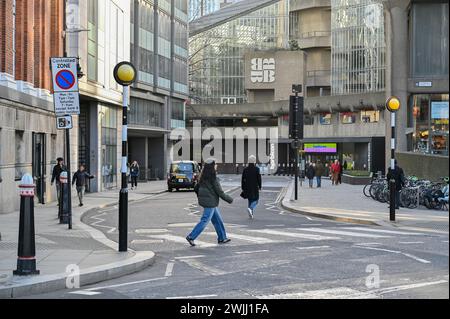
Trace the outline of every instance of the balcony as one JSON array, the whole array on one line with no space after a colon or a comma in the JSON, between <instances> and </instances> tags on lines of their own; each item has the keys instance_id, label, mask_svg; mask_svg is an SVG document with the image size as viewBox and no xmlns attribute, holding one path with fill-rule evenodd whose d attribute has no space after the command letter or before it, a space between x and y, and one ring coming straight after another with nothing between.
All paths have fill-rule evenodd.
<instances>
[{"instance_id":1,"label":"balcony","mask_svg":"<svg viewBox=\"0 0 450 319\"><path fill-rule=\"evenodd\" d=\"M307 86L316 87L325 87L330 86L331 80L331 71L329 70L310 70L312 71L307 71Z\"/></svg>"},{"instance_id":2,"label":"balcony","mask_svg":"<svg viewBox=\"0 0 450 319\"><path fill-rule=\"evenodd\" d=\"M291 12L296 11L314 8L323 7L331 7L331 0L291 0L290 3L290 10Z\"/></svg>"},{"instance_id":3,"label":"balcony","mask_svg":"<svg viewBox=\"0 0 450 319\"><path fill-rule=\"evenodd\" d=\"M300 48L303 49L322 47L329 48L331 47L331 31L311 31L309 32L305 32L292 37L293 40L297 41Z\"/></svg>"}]
</instances>

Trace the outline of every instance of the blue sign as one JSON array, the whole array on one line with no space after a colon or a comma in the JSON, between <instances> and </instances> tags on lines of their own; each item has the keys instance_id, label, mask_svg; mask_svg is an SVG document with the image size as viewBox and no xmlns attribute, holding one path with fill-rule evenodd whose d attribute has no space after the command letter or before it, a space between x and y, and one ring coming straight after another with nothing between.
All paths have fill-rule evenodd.
<instances>
[{"instance_id":1,"label":"blue sign","mask_svg":"<svg viewBox=\"0 0 450 319\"><path fill-rule=\"evenodd\" d=\"M449 119L449 102L447 101L445 102L432 102L431 105L431 110L432 108L431 114L431 118L434 119Z\"/></svg>"},{"instance_id":2,"label":"blue sign","mask_svg":"<svg viewBox=\"0 0 450 319\"><path fill-rule=\"evenodd\" d=\"M64 90L68 90L72 88L75 84L76 80L74 74L69 70L61 70L56 76L55 81L56 79L56 83L59 87L60 88Z\"/></svg>"}]
</instances>

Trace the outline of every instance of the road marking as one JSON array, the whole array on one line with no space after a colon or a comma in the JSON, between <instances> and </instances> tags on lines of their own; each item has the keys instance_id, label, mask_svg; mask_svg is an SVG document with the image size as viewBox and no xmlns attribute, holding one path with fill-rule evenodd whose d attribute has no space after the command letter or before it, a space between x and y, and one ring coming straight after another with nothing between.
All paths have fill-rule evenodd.
<instances>
[{"instance_id":1,"label":"road marking","mask_svg":"<svg viewBox=\"0 0 450 319\"><path fill-rule=\"evenodd\" d=\"M382 243L373 242L371 243L359 243L356 245L367 246L373 246L382 245Z\"/></svg>"},{"instance_id":2,"label":"road marking","mask_svg":"<svg viewBox=\"0 0 450 319\"><path fill-rule=\"evenodd\" d=\"M157 244L165 242L163 241L165 240L157 239L150 239L148 240L132 240L131 243L132 244L138 245L143 244Z\"/></svg>"},{"instance_id":3,"label":"road marking","mask_svg":"<svg viewBox=\"0 0 450 319\"><path fill-rule=\"evenodd\" d=\"M402 229L407 230L418 231L434 233L443 234L448 235L450 233L447 231L441 231L433 229L424 228L416 227L402 227Z\"/></svg>"},{"instance_id":4,"label":"road marking","mask_svg":"<svg viewBox=\"0 0 450 319\"><path fill-rule=\"evenodd\" d=\"M116 231L116 228L114 227L110 230L106 232L108 233L112 233Z\"/></svg>"},{"instance_id":5,"label":"road marking","mask_svg":"<svg viewBox=\"0 0 450 319\"><path fill-rule=\"evenodd\" d=\"M447 240L445 240L441 242L445 243L449 243L449 241Z\"/></svg>"},{"instance_id":6,"label":"road marking","mask_svg":"<svg viewBox=\"0 0 450 319\"><path fill-rule=\"evenodd\" d=\"M245 251L235 252L235 254L240 254L238 255L245 254L243 255L248 254L261 253L265 252L269 252L269 250L256 250L254 251Z\"/></svg>"},{"instance_id":7,"label":"road marking","mask_svg":"<svg viewBox=\"0 0 450 319\"><path fill-rule=\"evenodd\" d=\"M169 262L167 265L167 267L165 273L165 277L169 277L172 276L173 272L174 264L173 262Z\"/></svg>"},{"instance_id":8,"label":"road marking","mask_svg":"<svg viewBox=\"0 0 450 319\"><path fill-rule=\"evenodd\" d=\"M321 249L326 249L331 247L329 246L311 246L309 247L296 247L296 249L301 250L306 250Z\"/></svg>"},{"instance_id":9,"label":"road marking","mask_svg":"<svg viewBox=\"0 0 450 319\"><path fill-rule=\"evenodd\" d=\"M248 230L248 231L266 234L273 235L289 237L306 239L315 240L332 240L341 239L338 237L332 237L317 235L307 234L288 232L280 231L267 229L263 229L261 230Z\"/></svg>"},{"instance_id":10,"label":"road marking","mask_svg":"<svg viewBox=\"0 0 450 319\"><path fill-rule=\"evenodd\" d=\"M167 229L137 229L136 228L135 233L140 234L151 234L166 233L170 231Z\"/></svg>"},{"instance_id":11,"label":"road marking","mask_svg":"<svg viewBox=\"0 0 450 319\"><path fill-rule=\"evenodd\" d=\"M310 217L306 216L304 216L305 218L311 221L312 221L314 220Z\"/></svg>"},{"instance_id":12,"label":"road marking","mask_svg":"<svg viewBox=\"0 0 450 319\"><path fill-rule=\"evenodd\" d=\"M203 272L205 272L213 276L218 276L227 274L228 272L218 269L214 267L208 266L201 262L195 259L184 259L182 261L193 268L197 269Z\"/></svg>"},{"instance_id":13,"label":"road marking","mask_svg":"<svg viewBox=\"0 0 450 319\"><path fill-rule=\"evenodd\" d=\"M381 297L380 295L405 290L415 289L435 285L446 283L449 282L446 280L440 280L440 281L412 284L391 287L372 290L365 292L360 291L346 287L333 288L329 289L293 293L279 294L256 296L257 299L377 299Z\"/></svg>"},{"instance_id":14,"label":"road marking","mask_svg":"<svg viewBox=\"0 0 450 319\"><path fill-rule=\"evenodd\" d=\"M277 224L273 225L267 225L264 227L285 227L285 225L283 224L275 225Z\"/></svg>"},{"instance_id":15,"label":"road marking","mask_svg":"<svg viewBox=\"0 0 450 319\"><path fill-rule=\"evenodd\" d=\"M423 244L425 243L421 241L417 241L415 242L399 242L399 244L407 244L405 245L412 244Z\"/></svg>"},{"instance_id":16,"label":"road marking","mask_svg":"<svg viewBox=\"0 0 450 319\"><path fill-rule=\"evenodd\" d=\"M321 233L339 235L355 237L377 238L390 238L391 236L380 235L368 234L354 232L346 231L342 231L330 229L310 228L302 228L298 230Z\"/></svg>"},{"instance_id":17,"label":"road marking","mask_svg":"<svg viewBox=\"0 0 450 319\"><path fill-rule=\"evenodd\" d=\"M101 292L88 291L84 290L79 290L81 291L68 292L71 294L75 294L88 296L92 296L102 294Z\"/></svg>"},{"instance_id":18,"label":"road marking","mask_svg":"<svg viewBox=\"0 0 450 319\"><path fill-rule=\"evenodd\" d=\"M158 239L162 239L168 241L179 243L182 243L188 245L188 243L184 237L177 236L166 234L164 235L149 235L149 237ZM196 239L195 244L199 247L216 247L217 245L218 244L213 244L197 240Z\"/></svg>"},{"instance_id":19,"label":"road marking","mask_svg":"<svg viewBox=\"0 0 450 319\"><path fill-rule=\"evenodd\" d=\"M91 217L89 218L96 220L95 222L91 223L91 226L94 226L108 229L108 232L113 231L117 228L114 227L107 226L101 225L99 225L107 220L103 219L98 217L104 216L109 214L105 213L102 213Z\"/></svg>"},{"instance_id":20,"label":"road marking","mask_svg":"<svg viewBox=\"0 0 450 319\"><path fill-rule=\"evenodd\" d=\"M405 232L399 231L385 230L379 229L375 229L364 227L343 227L343 229L355 230L359 230L371 232L382 233L392 234L405 235L420 235L422 236L426 234L421 233Z\"/></svg>"},{"instance_id":21,"label":"road marking","mask_svg":"<svg viewBox=\"0 0 450 319\"><path fill-rule=\"evenodd\" d=\"M406 257L408 257L422 263L428 264L432 263L430 261L423 259L408 253L404 253L400 251L397 251L380 248L372 247L368 247L356 245L353 246L353 247L371 250L374 250L388 252L396 254L400 254Z\"/></svg>"},{"instance_id":22,"label":"road marking","mask_svg":"<svg viewBox=\"0 0 450 319\"><path fill-rule=\"evenodd\" d=\"M122 287L131 285L135 285L145 283L156 281L164 280L168 278L166 277L159 277L161 278L156 278L138 281L130 282L126 283L118 284L107 286L97 287L86 289L84 290L88 291L92 291L108 289Z\"/></svg>"},{"instance_id":23,"label":"road marking","mask_svg":"<svg viewBox=\"0 0 450 319\"><path fill-rule=\"evenodd\" d=\"M271 239L260 237L249 236L237 234L229 233L227 233L227 237L234 239L237 239L250 242L252 243L261 244L266 244L277 243L280 241L276 241ZM216 236L216 232L206 232L205 235Z\"/></svg>"},{"instance_id":24,"label":"road marking","mask_svg":"<svg viewBox=\"0 0 450 319\"><path fill-rule=\"evenodd\" d=\"M301 224L301 226L322 226L322 224Z\"/></svg>"},{"instance_id":25,"label":"road marking","mask_svg":"<svg viewBox=\"0 0 450 319\"><path fill-rule=\"evenodd\" d=\"M168 224L168 226L166 227L173 228L186 228L184 227L188 228L193 227L197 225L197 223L175 223L173 224Z\"/></svg>"},{"instance_id":26,"label":"road marking","mask_svg":"<svg viewBox=\"0 0 450 319\"><path fill-rule=\"evenodd\" d=\"M208 295L204 295L190 296L170 297L166 297L166 299L170 300L179 299L200 299L209 298L218 297L218 295L212 294Z\"/></svg>"},{"instance_id":27,"label":"road marking","mask_svg":"<svg viewBox=\"0 0 450 319\"><path fill-rule=\"evenodd\" d=\"M175 260L193 259L198 258L203 258L207 256L203 255L196 255L194 256L189 256L175 257Z\"/></svg>"}]
</instances>

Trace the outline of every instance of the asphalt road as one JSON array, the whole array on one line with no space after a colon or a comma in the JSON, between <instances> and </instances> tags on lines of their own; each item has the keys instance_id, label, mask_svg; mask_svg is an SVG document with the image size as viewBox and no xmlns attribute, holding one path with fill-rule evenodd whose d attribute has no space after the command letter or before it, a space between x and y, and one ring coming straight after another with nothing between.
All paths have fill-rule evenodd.
<instances>
[{"instance_id":1,"label":"asphalt road","mask_svg":"<svg viewBox=\"0 0 450 319\"><path fill-rule=\"evenodd\" d=\"M311 218L283 211L278 204L289 181L290 177L265 177L263 181L264 187L254 220L249 219L246 210L246 201L240 198L239 180L238 176L222 176L222 184L236 200L232 205L221 202L220 207L231 243L220 247L211 224L197 241L198 247L190 247L184 239L201 216L201 210L196 204L196 198L193 192L166 193L145 201L130 205L129 228L130 249L139 250L152 250L158 254L154 266L138 273L81 289L34 296L30 298L96 299L101 298L156 298L160 299L195 298L285 298L289 299L304 298L449 298L448 235L423 232L417 232L381 227L354 225ZM117 242L117 208L113 207L86 215L83 221L104 232L111 239Z\"/></svg>"}]
</instances>

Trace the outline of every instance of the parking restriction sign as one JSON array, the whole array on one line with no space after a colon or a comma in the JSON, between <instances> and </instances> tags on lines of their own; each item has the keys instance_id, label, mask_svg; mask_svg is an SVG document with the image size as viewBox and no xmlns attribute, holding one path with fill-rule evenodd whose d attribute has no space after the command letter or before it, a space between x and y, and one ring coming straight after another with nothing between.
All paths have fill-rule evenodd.
<instances>
[{"instance_id":1,"label":"parking restriction sign","mask_svg":"<svg viewBox=\"0 0 450 319\"><path fill-rule=\"evenodd\" d=\"M79 96L79 91L77 73L77 58L51 58L54 99L55 110L56 116L65 115L80 115Z\"/></svg>"}]
</instances>

